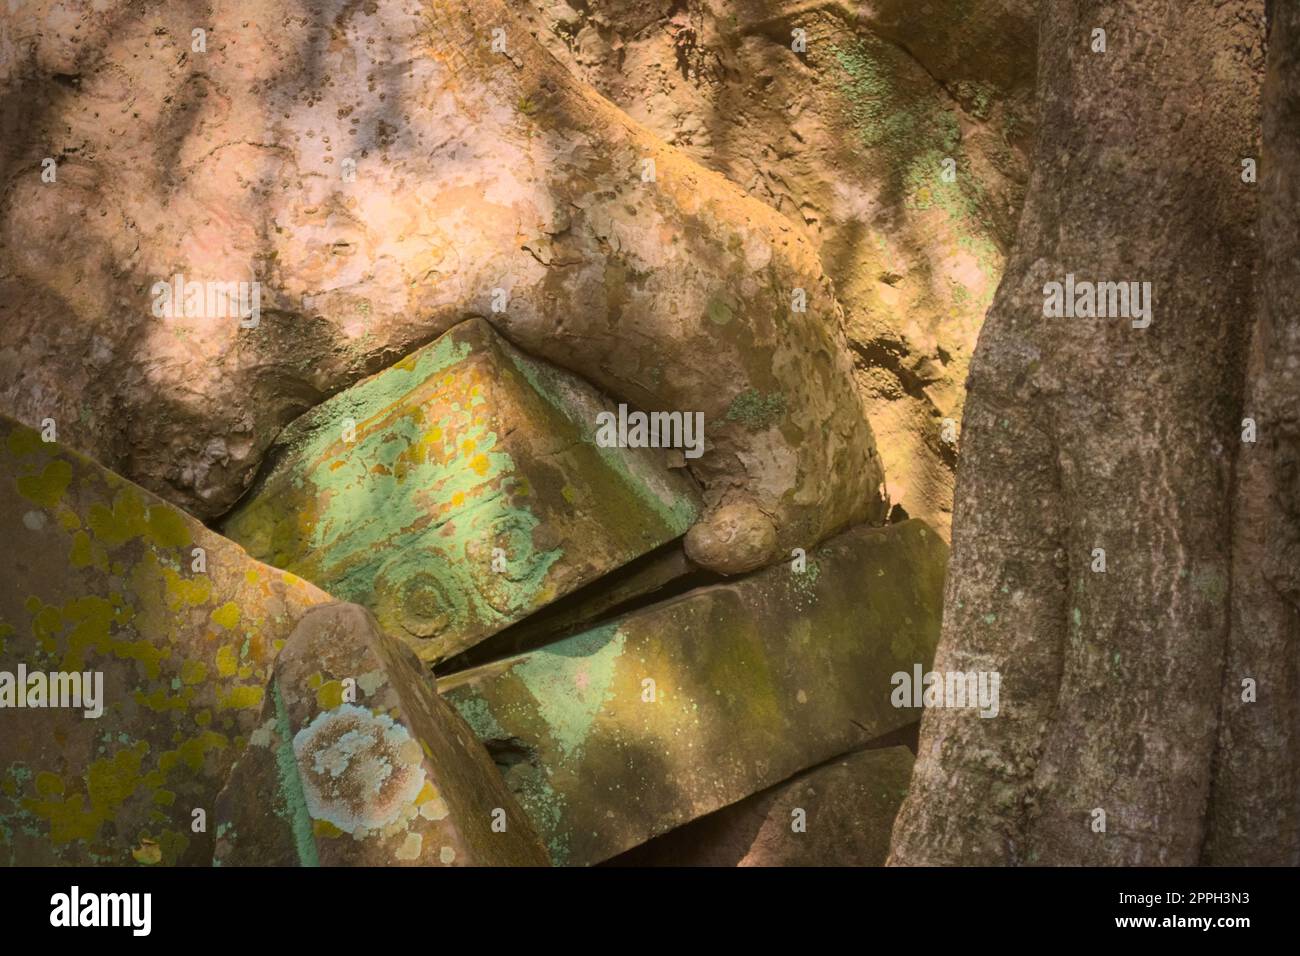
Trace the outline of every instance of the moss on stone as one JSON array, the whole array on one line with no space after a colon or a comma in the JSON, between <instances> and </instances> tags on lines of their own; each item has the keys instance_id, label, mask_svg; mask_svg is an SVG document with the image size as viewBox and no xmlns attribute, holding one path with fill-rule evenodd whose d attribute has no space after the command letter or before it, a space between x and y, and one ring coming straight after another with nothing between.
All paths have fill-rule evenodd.
<instances>
[{"instance_id":1,"label":"moss on stone","mask_svg":"<svg viewBox=\"0 0 1300 956\"><path fill-rule=\"evenodd\" d=\"M729 406L724 416L724 421L738 423L751 430L761 430L779 421L786 412L786 402L784 396L778 393L764 394L755 389L749 389L736 396Z\"/></svg>"}]
</instances>

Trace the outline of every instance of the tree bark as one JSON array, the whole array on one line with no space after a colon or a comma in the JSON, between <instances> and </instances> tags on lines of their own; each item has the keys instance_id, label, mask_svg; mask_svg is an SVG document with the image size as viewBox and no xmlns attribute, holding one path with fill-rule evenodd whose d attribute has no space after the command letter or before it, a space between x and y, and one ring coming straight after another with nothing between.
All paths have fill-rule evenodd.
<instances>
[{"instance_id":1,"label":"tree bark","mask_svg":"<svg viewBox=\"0 0 1300 956\"><path fill-rule=\"evenodd\" d=\"M1236 486L1231 620L1205 862L1216 865L1300 865L1300 657L1296 643L1300 637L1300 480L1300 186L1300 5L1285 2L1273 8L1269 39L1269 64L1263 91L1263 151L1260 164L1261 214L1257 320L1248 364L1249 385L1243 414L1256 422L1257 442L1241 444Z\"/></svg>"},{"instance_id":2,"label":"tree bark","mask_svg":"<svg viewBox=\"0 0 1300 956\"><path fill-rule=\"evenodd\" d=\"M1048 0L1040 12L1038 144L1016 246L981 335L968 385L944 623L935 670L1000 672L1001 712L987 720L971 709L927 709L911 791L896 822L890 861L896 864L1184 864L1197 862L1202 846L1227 632L1232 525L1231 492L1251 303L1255 189L1240 178L1242 157L1257 156L1258 89L1263 57L1262 0L1122 2ZM1140 329L1127 317L1049 318L1044 315L1045 286L1071 275L1081 282L1150 282L1154 304L1150 325ZM1093 51L1096 28L1106 30L1106 52Z\"/></svg>"}]
</instances>

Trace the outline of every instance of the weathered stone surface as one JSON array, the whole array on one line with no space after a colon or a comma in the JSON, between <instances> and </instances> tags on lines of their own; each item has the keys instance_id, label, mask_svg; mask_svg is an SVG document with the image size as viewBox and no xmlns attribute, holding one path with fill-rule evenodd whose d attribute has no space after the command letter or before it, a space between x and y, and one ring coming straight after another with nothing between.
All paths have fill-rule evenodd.
<instances>
[{"instance_id":1,"label":"weathered stone surface","mask_svg":"<svg viewBox=\"0 0 1300 956\"><path fill-rule=\"evenodd\" d=\"M545 45L574 73L667 142L782 213L815 246L845 308L847 338L856 358L855 378L882 456L890 499L946 537L951 518L956 427L946 440L943 418L961 419L964 384L977 334L999 279L1021 205L1034 126L1036 0L884 0L811 3L801 0L520 0L521 15ZM792 50L795 29L804 31L805 50ZM942 176L949 158L953 176Z\"/></svg>"},{"instance_id":2,"label":"weathered stone surface","mask_svg":"<svg viewBox=\"0 0 1300 956\"><path fill-rule=\"evenodd\" d=\"M852 753L688 824L632 850L613 861L619 865L660 866L883 866L888 854L892 824L909 785L913 756L906 746Z\"/></svg>"},{"instance_id":3,"label":"weathered stone surface","mask_svg":"<svg viewBox=\"0 0 1300 956\"><path fill-rule=\"evenodd\" d=\"M593 628L601 622L657 601L663 601L689 590L723 580L719 575L702 570L691 562L680 545L674 543L612 572L589 585L544 608L456 656L441 662L435 670L440 675L461 671L523 652Z\"/></svg>"},{"instance_id":4,"label":"weathered stone surface","mask_svg":"<svg viewBox=\"0 0 1300 956\"><path fill-rule=\"evenodd\" d=\"M414 654L400 642L379 632L372 616L359 605L339 604L314 609L303 617L276 662L260 725L217 801L217 865L545 865L548 859L539 839L469 727L437 693Z\"/></svg>"},{"instance_id":5,"label":"weathered stone surface","mask_svg":"<svg viewBox=\"0 0 1300 956\"><path fill-rule=\"evenodd\" d=\"M814 248L781 215L655 137L557 64L501 0L420 0L411 4L263 0L191 10L116 0L68 7L60 0L20 3L0 41L0 404L30 424L54 417L73 444L206 519L223 515L245 491L275 433L300 413L472 316L485 316L512 341L641 409L703 412L710 450L689 465L713 507L750 500L771 517L781 546L817 540L856 522L885 520L881 466L854 382L840 308ZM164 317L155 287L178 275L193 283L260 282L260 316L255 324L206 305ZM499 29L508 35L508 56L492 49ZM57 182L42 180L45 158L56 162ZM791 310L797 292L806 296L807 313Z\"/></svg>"},{"instance_id":6,"label":"weathered stone surface","mask_svg":"<svg viewBox=\"0 0 1300 956\"><path fill-rule=\"evenodd\" d=\"M0 417L0 539L7 543L0 565L0 672L100 672L103 676L103 713L97 718L83 717L83 709L0 708L0 864L207 862L212 853L211 830L193 832L195 809L209 816L226 774L256 723L271 662L299 615L330 597L305 581L252 560L238 547L143 489L27 428ZM205 570L196 570L196 549L201 549Z\"/></svg>"},{"instance_id":7,"label":"weathered stone surface","mask_svg":"<svg viewBox=\"0 0 1300 956\"><path fill-rule=\"evenodd\" d=\"M809 556L805 572L781 564L741 581L711 586L534 651L444 678L439 686L488 746L558 864L593 864L918 719L919 711L891 706L891 674L930 662L939 631L946 545L923 523L912 521L880 529L858 528L837 537Z\"/></svg>"},{"instance_id":8,"label":"weathered stone surface","mask_svg":"<svg viewBox=\"0 0 1300 956\"><path fill-rule=\"evenodd\" d=\"M495 334L483 320L469 320L394 366L337 396L295 422L271 450L277 465L224 525L225 532L259 558L302 575L341 599L362 603L375 613L384 632L405 639L425 661L442 659L630 560L685 533L699 513L699 496L687 473L668 469L663 449L600 448L595 444L596 416L605 407L599 393L571 375L530 359Z\"/></svg>"}]
</instances>

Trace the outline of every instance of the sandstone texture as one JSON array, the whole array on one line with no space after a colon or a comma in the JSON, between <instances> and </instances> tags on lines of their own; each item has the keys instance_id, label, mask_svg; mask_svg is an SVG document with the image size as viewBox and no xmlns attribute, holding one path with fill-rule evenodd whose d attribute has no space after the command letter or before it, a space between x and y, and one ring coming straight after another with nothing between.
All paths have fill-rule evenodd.
<instances>
[{"instance_id":1,"label":"sandstone texture","mask_svg":"<svg viewBox=\"0 0 1300 956\"><path fill-rule=\"evenodd\" d=\"M914 756L905 746L857 752L812 769L792 779L686 825L626 853L611 864L643 866L883 866L887 858L892 824L908 788Z\"/></svg>"},{"instance_id":2,"label":"sandstone texture","mask_svg":"<svg viewBox=\"0 0 1300 956\"><path fill-rule=\"evenodd\" d=\"M710 586L526 653L441 679L440 688L496 757L512 789L545 841L554 864L594 864L919 719L919 708L892 706L891 674L930 664L937 639L947 546L919 520L880 529L854 529L809 555L803 572L780 564L738 583Z\"/></svg>"},{"instance_id":3,"label":"sandstone texture","mask_svg":"<svg viewBox=\"0 0 1300 956\"><path fill-rule=\"evenodd\" d=\"M439 697L417 658L407 647L380 632L372 616L361 606L340 604L314 609L303 617L277 661L261 722L218 800L215 862L219 865L486 866L546 865L547 856L532 826L513 800L483 747L455 711Z\"/></svg>"},{"instance_id":4,"label":"sandstone texture","mask_svg":"<svg viewBox=\"0 0 1300 956\"><path fill-rule=\"evenodd\" d=\"M277 431L299 414L471 317L483 317L524 350L571 370L635 408L704 413L710 450L689 466L705 490L707 513L737 502L784 548L885 516L881 465L853 378L844 317L813 245L788 219L637 124L558 64L499 0L363 4L332 0L307 8L280 0L197 9L167 5L30 3L8 16L0 88L5 146L0 161L0 406L30 425L54 418L68 442L206 520L225 513L248 487ZM256 321L185 291L180 316L163 314L159 285L178 277L197 284L260 283ZM45 158L55 162L56 180L42 180ZM505 52L491 49L497 30L504 31Z\"/></svg>"},{"instance_id":5,"label":"sandstone texture","mask_svg":"<svg viewBox=\"0 0 1300 956\"><path fill-rule=\"evenodd\" d=\"M20 706L0 707L0 864L66 864L203 863L211 856L214 802L230 767L258 724L273 660L303 612L331 598L291 573L266 566L156 496L24 426L0 417L0 538L7 544L0 562L0 672L102 674L102 714L87 718L84 708ZM202 811L206 827L197 832L195 811Z\"/></svg>"},{"instance_id":6,"label":"sandstone texture","mask_svg":"<svg viewBox=\"0 0 1300 956\"><path fill-rule=\"evenodd\" d=\"M821 2L802 0L519 0L520 13L554 55L633 118L701 165L720 172L782 215L817 251L844 310L854 378L878 443L891 502L948 536L966 376L979 327L999 280L1023 200L1034 128L1036 4L1030 0L888 0ZM791 48L803 30L804 52Z\"/></svg>"},{"instance_id":7,"label":"sandstone texture","mask_svg":"<svg viewBox=\"0 0 1300 956\"><path fill-rule=\"evenodd\" d=\"M667 469L664 449L600 448L595 441L596 417L605 407L598 393L573 376L528 358L504 341L484 321L471 319L384 371L314 409L287 428L270 452L276 465L224 524L224 532L262 560L295 572L338 597L370 607L386 633L406 640L424 660L438 661L686 532L700 512L699 493L686 472Z\"/></svg>"}]
</instances>

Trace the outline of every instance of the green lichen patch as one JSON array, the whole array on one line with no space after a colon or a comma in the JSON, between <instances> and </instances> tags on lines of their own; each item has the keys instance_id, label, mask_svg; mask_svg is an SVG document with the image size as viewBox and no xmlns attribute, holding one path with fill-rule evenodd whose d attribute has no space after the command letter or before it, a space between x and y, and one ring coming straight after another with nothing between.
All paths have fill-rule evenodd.
<instances>
[{"instance_id":1,"label":"green lichen patch","mask_svg":"<svg viewBox=\"0 0 1300 956\"><path fill-rule=\"evenodd\" d=\"M605 400L578 379L520 354L479 319L462 324L400 363L331 399L290 427L273 456L279 463L225 524L225 531L254 555L373 610L386 632L403 637L424 660L436 661L458 652L580 586L687 531L699 512L698 496L690 481L644 450L598 448L594 441L596 416Z\"/></svg>"}]
</instances>

